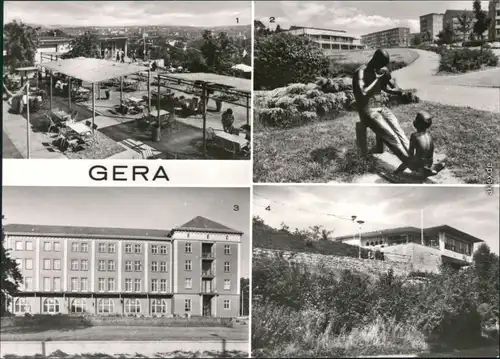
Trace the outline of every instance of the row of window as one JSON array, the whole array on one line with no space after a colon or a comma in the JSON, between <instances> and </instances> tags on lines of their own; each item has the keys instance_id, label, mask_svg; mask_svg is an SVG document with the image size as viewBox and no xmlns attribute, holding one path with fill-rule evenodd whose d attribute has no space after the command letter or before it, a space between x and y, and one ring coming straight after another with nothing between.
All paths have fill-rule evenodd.
<instances>
[{"instance_id":1,"label":"row of window","mask_svg":"<svg viewBox=\"0 0 500 359\"><path fill-rule=\"evenodd\" d=\"M60 300L56 298L47 298L43 300L42 311L44 313L53 314L61 312ZM106 298L104 299L99 299L97 311L102 314L108 314L115 313L116 308L114 299L110 298ZM71 301L68 309L70 313L83 313L87 312L87 301L83 298L76 298ZM31 305L28 298L17 298L14 303L14 313L31 313L32 311ZM125 299L124 304L124 310L126 314L136 314L141 313L141 302L137 299ZM166 314L168 310L167 300L163 299L153 299L151 302L151 314ZM184 299L184 308L185 312L190 312L192 309L192 303L191 299ZM231 304L230 300L224 300L223 307L226 311L231 309Z\"/></svg>"},{"instance_id":2,"label":"row of window","mask_svg":"<svg viewBox=\"0 0 500 359\"><path fill-rule=\"evenodd\" d=\"M84 259L80 260L76 259L71 259L71 271L89 271L89 265L88 260ZM61 259L43 259L43 270L61 270ZM98 260L98 271L116 271L115 260ZM142 261L125 261L125 271L129 272L134 271L139 272L143 270ZM168 272L167 262L163 261L160 262L154 261L151 264L151 272ZM16 259L19 269L32 270L33 268L33 259L24 259L24 267L22 259ZM185 271L192 271L192 260L185 260ZM230 262L224 262L224 273L230 273Z\"/></svg>"},{"instance_id":3,"label":"row of window","mask_svg":"<svg viewBox=\"0 0 500 359\"><path fill-rule=\"evenodd\" d=\"M87 253L89 250L89 244L86 242L71 242L71 252L80 252ZM98 249L99 253L116 253L116 243L98 243ZM61 242L55 242L45 241L43 244L43 250L47 252L53 251L57 252L61 251ZM25 250L29 251L33 250L33 241L15 241L15 249L19 251ZM133 253L138 254L142 254L142 244L125 244L125 254L131 254ZM151 245L151 253L165 255L168 253L168 245ZM192 243L185 243L185 253L192 253ZM231 254L231 250L230 245L224 245L224 254L228 255Z\"/></svg>"},{"instance_id":4,"label":"row of window","mask_svg":"<svg viewBox=\"0 0 500 359\"><path fill-rule=\"evenodd\" d=\"M61 277L43 277L42 284L42 290L46 292L55 291L61 291ZM85 292L89 290L88 282L88 278L84 277L71 277L69 290L75 292ZM98 291L103 292L107 291L112 292L116 291L115 278L98 278ZM141 292L142 279L133 279L127 278L125 281L125 292ZM151 292L167 292L167 279L151 279ZM28 291L34 290L32 284L33 282L31 276L24 278L24 289ZM184 285L184 289L193 289L192 278L185 278ZM211 281L203 281L203 288L205 292L211 292L212 288ZM231 281L228 279L224 279L224 290L231 290Z\"/></svg>"}]
</instances>

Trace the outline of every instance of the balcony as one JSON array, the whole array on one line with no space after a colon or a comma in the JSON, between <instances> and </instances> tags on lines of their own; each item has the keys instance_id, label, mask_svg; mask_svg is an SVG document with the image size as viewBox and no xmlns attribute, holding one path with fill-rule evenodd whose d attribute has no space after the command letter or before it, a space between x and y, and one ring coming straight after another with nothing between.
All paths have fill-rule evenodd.
<instances>
[{"instance_id":1,"label":"balcony","mask_svg":"<svg viewBox=\"0 0 500 359\"><path fill-rule=\"evenodd\" d=\"M215 259L215 254L212 252L202 252L202 259L211 259L209 260Z\"/></svg>"},{"instance_id":2,"label":"balcony","mask_svg":"<svg viewBox=\"0 0 500 359\"><path fill-rule=\"evenodd\" d=\"M201 277L214 277L215 275L213 271L211 270L203 270L201 275L203 276Z\"/></svg>"},{"instance_id":3,"label":"balcony","mask_svg":"<svg viewBox=\"0 0 500 359\"><path fill-rule=\"evenodd\" d=\"M208 295L215 295L217 294L214 289L210 288L202 288L202 291L199 293L203 295L203 294Z\"/></svg>"}]
</instances>

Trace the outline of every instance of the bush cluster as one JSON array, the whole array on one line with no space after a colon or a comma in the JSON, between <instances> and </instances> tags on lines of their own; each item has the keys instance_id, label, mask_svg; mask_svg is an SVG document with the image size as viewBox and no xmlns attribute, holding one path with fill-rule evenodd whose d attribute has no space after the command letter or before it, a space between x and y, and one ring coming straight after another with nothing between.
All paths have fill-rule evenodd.
<instances>
[{"instance_id":1,"label":"bush cluster","mask_svg":"<svg viewBox=\"0 0 500 359\"><path fill-rule=\"evenodd\" d=\"M484 49L480 50L474 49L463 48L461 49L452 49L444 51L441 56L439 67L439 71L453 73L462 73L464 72L478 70L485 66L489 66L493 67L498 65L498 58L491 49Z\"/></svg>"}]
</instances>

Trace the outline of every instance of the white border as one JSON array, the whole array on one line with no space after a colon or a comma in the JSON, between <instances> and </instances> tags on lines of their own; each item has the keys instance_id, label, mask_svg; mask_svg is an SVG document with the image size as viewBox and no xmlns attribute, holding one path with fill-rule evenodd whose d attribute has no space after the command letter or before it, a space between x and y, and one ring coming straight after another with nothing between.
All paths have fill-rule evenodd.
<instances>
[{"instance_id":1,"label":"white border","mask_svg":"<svg viewBox=\"0 0 500 359\"><path fill-rule=\"evenodd\" d=\"M74 160L32 159L25 161L14 159L3 159L3 186L18 186L85 187L135 187L139 186L156 187L174 186L179 187L248 187L252 185L252 160L233 160L223 161L201 160L167 160L163 161L141 160ZM91 178L89 172L91 168L97 166L102 166L97 175L102 179L104 169L107 173L107 180L96 181ZM147 167L146 181L143 176L133 176L133 170L138 168L138 166ZM155 175L162 166L168 177L168 181L160 177L154 180ZM113 169L120 172L116 177L122 180L113 180Z\"/></svg>"}]
</instances>

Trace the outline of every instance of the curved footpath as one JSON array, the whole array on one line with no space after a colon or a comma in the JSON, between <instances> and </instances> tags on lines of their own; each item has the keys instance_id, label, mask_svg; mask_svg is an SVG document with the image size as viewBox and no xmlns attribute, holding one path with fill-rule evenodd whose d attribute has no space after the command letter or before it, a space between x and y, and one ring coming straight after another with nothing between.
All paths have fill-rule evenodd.
<instances>
[{"instance_id":1,"label":"curved footpath","mask_svg":"<svg viewBox=\"0 0 500 359\"><path fill-rule=\"evenodd\" d=\"M394 71L393 75L400 87L408 89L413 88L417 89L417 94L422 100L454 106L467 106L475 109L500 113L500 68L495 68L461 75L447 76L436 76L439 65L439 55L433 52L413 49L419 54L419 58L407 67ZM474 83L474 77L491 77L492 81L492 85L498 87L484 87L468 86L464 84Z\"/></svg>"}]
</instances>

